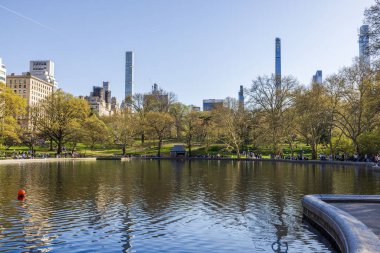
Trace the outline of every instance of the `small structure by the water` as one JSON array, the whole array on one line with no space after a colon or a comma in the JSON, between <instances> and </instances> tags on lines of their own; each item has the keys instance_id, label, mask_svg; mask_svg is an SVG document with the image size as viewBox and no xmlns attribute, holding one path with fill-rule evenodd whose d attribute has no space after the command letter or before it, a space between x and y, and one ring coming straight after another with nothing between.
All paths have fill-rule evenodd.
<instances>
[{"instance_id":1,"label":"small structure by the water","mask_svg":"<svg viewBox=\"0 0 380 253\"><path fill-rule=\"evenodd\" d=\"M185 157L187 156L187 152L184 146L185 145L175 145L171 148L170 152L170 156L173 157Z\"/></svg>"}]
</instances>

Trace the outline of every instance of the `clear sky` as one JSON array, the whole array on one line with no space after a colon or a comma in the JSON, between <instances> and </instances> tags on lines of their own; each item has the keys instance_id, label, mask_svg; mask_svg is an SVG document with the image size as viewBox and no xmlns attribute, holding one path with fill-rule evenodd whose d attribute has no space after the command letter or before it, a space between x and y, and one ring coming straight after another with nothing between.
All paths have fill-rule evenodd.
<instances>
[{"instance_id":1,"label":"clear sky","mask_svg":"<svg viewBox=\"0 0 380 253\"><path fill-rule=\"evenodd\" d=\"M102 81L110 80L112 93L122 100L124 92L124 75L125 51L135 51L135 92L147 92L155 82L164 89L176 93L179 101L189 104L201 105L203 98L215 98L236 97L240 85L249 86L252 80L259 75L274 73L275 36L282 39L282 75L294 75L303 84L308 85L315 70L322 69L324 77L337 71L342 67L349 65L358 54L358 30L363 21L363 10L373 4L374 0L154 0L32 0L0 0L0 19L1 23L0 56L8 69L8 73L19 73L28 71L30 60L43 60L50 59L55 62L55 74L61 88L75 95L87 95L94 85L101 85Z\"/></svg>"}]
</instances>

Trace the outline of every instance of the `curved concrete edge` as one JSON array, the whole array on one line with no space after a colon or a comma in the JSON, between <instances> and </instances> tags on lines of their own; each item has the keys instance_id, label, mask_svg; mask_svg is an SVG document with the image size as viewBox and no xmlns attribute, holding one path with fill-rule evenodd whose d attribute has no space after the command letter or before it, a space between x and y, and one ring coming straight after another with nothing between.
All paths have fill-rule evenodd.
<instances>
[{"instance_id":1,"label":"curved concrete edge","mask_svg":"<svg viewBox=\"0 0 380 253\"><path fill-rule=\"evenodd\" d=\"M361 202L368 198L368 200L379 199L379 197L367 196L333 195L307 195L303 197L302 203L304 216L316 224L330 235L330 236L336 243L342 252L364 253L369 252L378 252L380 248L380 242L377 236L364 224L353 216L342 210L325 202L325 200L328 201L344 200L352 202ZM355 201L356 199L360 201Z\"/></svg>"},{"instance_id":2,"label":"curved concrete edge","mask_svg":"<svg viewBox=\"0 0 380 253\"><path fill-rule=\"evenodd\" d=\"M328 203L329 202L336 202L334 203L340 202L351 203L349 202L362 203L379 203L380 205L380 195L349 195L331 194L321 194L317 195L313 195L311 196L316 196L323 201Z\"/></svg>"}]
</instances>

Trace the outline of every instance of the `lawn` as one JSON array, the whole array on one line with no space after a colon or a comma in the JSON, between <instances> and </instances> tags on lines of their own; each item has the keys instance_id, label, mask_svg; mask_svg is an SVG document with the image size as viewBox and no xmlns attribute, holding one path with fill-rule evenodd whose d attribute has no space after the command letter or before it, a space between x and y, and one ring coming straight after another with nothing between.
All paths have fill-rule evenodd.
<instances>
[{"instance_id":1,"label":"lawn","mask_svg":"<svg viewBox=\"0 0 380 253\"><path fill-rule=\"evenodd\" d=\"M76 152L83 156L90 157L122 155L122 150L114 145L96 145L93 151L87 146L81 143L79 143L76 148ZM237 157L236 152L226 149L224 144L218 143L210 145L207 149L205 145L199 144L195 144L192 148L192 156L205 155L215 155L219 154L225 157ZM143 146L140 141L136 141L132 146L127 148L126 153L129 155L137 155L152 156L156 155L158 150L157 145L157 141L153 140L146 140ZM263 158L269 158L272 152L269 146L262 146L258 147L248 146L243 150L253 152L256 154L261 154ZM302 154L306 157L311 158L311 147L303 143L296 143L293 155ZM161 151L162 156L170 156L170 149L175 145L186 145L182 142L168 140L164 142ZM10 156L15 152L27 152L29 147L23 146L13 146L8 149L1 149L1 157L4 157L4 153ZM56 151L50 151L48 143L41 147L35 147L37 154L50 154L50 156L54 156ZM290 156L291 152L288 145L282 145L284 156ZM320 146L318 153L328 153L328 148Z\"/></svg>"}]
</instances>

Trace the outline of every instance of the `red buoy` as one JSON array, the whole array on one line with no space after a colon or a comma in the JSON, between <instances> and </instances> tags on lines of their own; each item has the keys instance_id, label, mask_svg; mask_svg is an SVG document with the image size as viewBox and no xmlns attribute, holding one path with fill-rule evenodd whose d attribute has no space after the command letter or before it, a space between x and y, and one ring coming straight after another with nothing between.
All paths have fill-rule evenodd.
<instances>
[{"instance_id":1,"label":"red buoy","mask_svg":"<svg viewBox=\"0 0 380 253\"><path fill-rule=\"evenodd\" d=\"M24 200L25 198L26 193L25 190L21 189L18 191L18 200Z\"/></svg>"}]
</instances>

